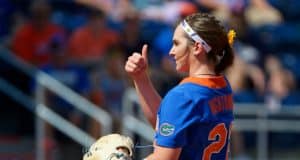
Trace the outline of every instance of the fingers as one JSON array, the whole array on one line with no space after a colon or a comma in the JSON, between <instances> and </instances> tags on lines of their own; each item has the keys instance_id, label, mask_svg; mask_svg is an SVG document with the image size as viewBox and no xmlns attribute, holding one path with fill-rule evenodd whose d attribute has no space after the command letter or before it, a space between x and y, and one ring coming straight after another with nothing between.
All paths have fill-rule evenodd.
<instances>
[{"instance_id":1,"label":"fingers","mask_svg":"<svg viewBox=\"0 0 300 160\"><path fill-rule=\"evenodd\" d=\"M145 72L148 64L147 63L147 54L148 45L145 44L142 49L142 53L141 54L136 52L131 55L128 59L125 65L125 71L129 73L130 74L135 76L140 74L141 73Z\"/></svg>"},{"instance_id":2,"label":"fingers","mask_svg":"<svg viewBox=\"0 0 300 160\"><path fill-rule=\"evenodd\" d=\"M147 63L148 57L147 59L148 53L148 45L146 44L144 44L142 50L142 56Z\"/></svg>"},{"instance_id":3,"label":"fingers","mask_svg":"<svg viewBox=\"0 0 300 160\"><path fill-rule=\"evenodd\" d=\"M133 55L128 58L128 60L134 63L141 65L143 62L144 61L142 56L138 53L133 53Z\"/></svg>"},{"instance_id":4,"label":"fingers","mask_svg":"<svg viewBox=\"0 0 300 160\"><path fill-rule=\"evenodd\" d=\"M133 63L127 62L125 66L126 73L127 72L130 74L138 74L142 69L142 68L137 66L137 65Z\"/></svg>"},{"instance_id":5,"label":"fingers","mask_svg":"<svg viewBox=\"0 0 300 160\"><path fill-rule=\"evenodd\" d=\"M145 60L141 55L140 53L135 53L137 52L133 53L134 54L127 59L132 62L133 63L134 63L139 66L142 67L146 66L147 62Z\"/></svg>"},{"instance_id":6,"label":"fingers","mask_svg":"<svg viewBox=\"0 0 300 160\"><path fill-rule=\"evenodd\" d=\"M139 68L138 65L134 64L136 63L127 62L125 67L131 71L137 70Z\"/></svg>"},{"instance_id":7,"label":"fingers","mask_svg":"<svg viewBox=\"0 0 300 160\"><path fill-rule=\"evenodd\" d=\"M143 61L144 61L140 54L136 53L133 54L133 55L129 57L127 61L125 66L125 70L129 73L137 73L143 69L144 69L145 65Z\"/></svg>"}]
</instances>

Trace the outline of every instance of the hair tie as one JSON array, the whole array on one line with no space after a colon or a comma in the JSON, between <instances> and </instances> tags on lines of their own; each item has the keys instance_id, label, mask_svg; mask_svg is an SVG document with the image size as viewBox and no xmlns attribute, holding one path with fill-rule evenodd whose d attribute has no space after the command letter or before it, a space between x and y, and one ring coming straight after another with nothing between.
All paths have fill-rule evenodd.
<instances>
[{"instance_id":1,"label":"hair tie","mask_svg":"<svg viewBox=\"0 0 300 160\"><path fill-rule=\"evenodd\" d=\"M228 42L232 48L234 41L234 40L236 36L236 32L232 29L230 30L229 31L227 35L228 41Z\"/></svg>"}]
</instances>

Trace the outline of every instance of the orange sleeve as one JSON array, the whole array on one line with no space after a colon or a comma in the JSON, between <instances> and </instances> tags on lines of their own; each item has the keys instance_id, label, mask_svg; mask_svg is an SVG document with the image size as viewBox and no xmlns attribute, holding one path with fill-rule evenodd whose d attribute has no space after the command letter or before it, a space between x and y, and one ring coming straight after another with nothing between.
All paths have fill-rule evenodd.
<instances>
[{"instance_id":1,"label":"orange sleeve","mask_svg":"<svg viewBox=\"0 0 300 160\"><path fill-rule=\"evenodd\" d=\"M30 43L32 40L29 32L30 32L28 27L25 26L19 30L15 35L15 36L12 41L12 49L15 54L26 61L31 62L33 59L33 48L30 44Z\"/></svg>"},{"instance_id":2,"label":"orange sleeve","mask_svg":"<svg viewBox=\"0 0 300 160\"><path fill-rule=\"evenodd\" d=\"M76 59L79 58L80 58L80 56L86 52L83 43L86 43L83 40L85 39L83 35L82 30L76 30L72 35L70 38L69 45L69 53L71 57Z\"/></svg>"},{"instance_id":3,"label":"orange sleeve","mask_svg":"<svg viewBox=\"0 0 300 160\"><path fill-rule=\"evenodd\" d=\"M118 44L120 41L120 36L117 32L111 31L110 32L110 33L108 37L111 44Z\"/></svg>"}]
</instances>

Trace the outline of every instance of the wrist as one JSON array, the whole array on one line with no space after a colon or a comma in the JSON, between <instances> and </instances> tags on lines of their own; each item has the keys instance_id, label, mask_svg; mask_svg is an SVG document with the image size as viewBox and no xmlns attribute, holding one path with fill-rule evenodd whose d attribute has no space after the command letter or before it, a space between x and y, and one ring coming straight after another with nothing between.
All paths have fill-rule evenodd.
<instances>
[{"instance_id":1,"label":"wrist","mask_svg":"<svg viewBox=\"0 0 300 160\"><path fill-rule=\"evenodd\" d=\"M139 82L137 83L141 82L144 82L148 80L149 78L148 73L144 72L145 73L141 73L138 75L133 76L132 78L134 82Z\"/></svg>"}]
</instances>

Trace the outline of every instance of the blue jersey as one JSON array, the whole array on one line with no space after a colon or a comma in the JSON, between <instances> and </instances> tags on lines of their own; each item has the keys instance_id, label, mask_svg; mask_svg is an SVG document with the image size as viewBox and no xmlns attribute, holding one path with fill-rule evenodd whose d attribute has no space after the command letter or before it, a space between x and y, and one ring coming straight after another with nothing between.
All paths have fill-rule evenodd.
<instances>
[{"instance_id":1,"label":"blue jersey","mask_svg":"<svg viewBox=\"0 0 300 160\"><path fill-rule=\"evenodd\" d=\"M212 78L201 78L189 77L184 79L180 84L169 91L162 101L158 113L155 140L157 145L160 146L170 148L182 148L179 160L225 160L227 156L229 141L231 124L233 120L233 108L232 91L230 86L224 76L219 76Z\"/></svg>"}]
</instances>

